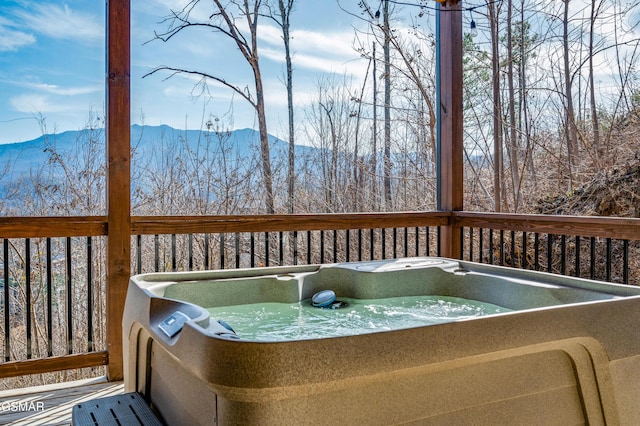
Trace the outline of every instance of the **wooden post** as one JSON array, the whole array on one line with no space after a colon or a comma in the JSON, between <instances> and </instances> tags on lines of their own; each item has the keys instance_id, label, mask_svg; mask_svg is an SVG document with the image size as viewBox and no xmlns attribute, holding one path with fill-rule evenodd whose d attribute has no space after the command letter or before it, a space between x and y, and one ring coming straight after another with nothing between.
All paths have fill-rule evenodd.
<instances>
[{"instance_id":1,"label":"wooden post","mask_svg":"<svg viewBox=\"0 0 640 426\"><path fill-rule=\"evenodd\" d=\"M130 0L107 0L106 48L107 52L106 99L106 152L107 174L106 200L108 217L107 240L107 322L106 327L109 359L107 376L110 381L123 380L122 323L124 304L130 273L130 243L131 227L130 204Z\"/></svg>"},{"instance_id":2,"label":"wooden post","mask_svg":"<svg viewBox=\"0 0 640 426\"><path fill-rule=\"evenodd\" d=\"M460 4L454 0L450 0L440 4L437 16L438 21L439 53L439 87L438 154L439 158L438 181L438 210L451 212L463 210L463 90L462 85L463 79L462 56L462 12ZM441 248L443 256L456 258L460 257L460 229L452 218L449 226L443 228L441 235Z\"/></svg>"}]
</instances>

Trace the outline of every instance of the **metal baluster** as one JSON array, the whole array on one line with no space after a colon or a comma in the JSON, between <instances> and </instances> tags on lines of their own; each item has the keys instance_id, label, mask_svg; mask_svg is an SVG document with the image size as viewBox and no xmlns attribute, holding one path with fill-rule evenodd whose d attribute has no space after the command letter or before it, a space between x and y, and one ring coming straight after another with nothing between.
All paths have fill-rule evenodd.
<instances>
[{"instance_id":1,"label":"metal baluster","mask_svg":"<svg viewBox=\"0 0 640 426\"><path fill-rule=\"evenodd\" d=\"M93 287L92 254L92 238L90 235L87 239L87 335L88 339L87 352L94 352L93 329L93 296L92 291Z\"/></svg>"},{"instance_id":2,"label":"metal baluster","mask_svg":"<svg viewBox=\"0 0 640 426\"><path fill-rule=\"evenodd\" d=\"M629 275L628 277L629 269L629 240L624 239L626 240L623 240L623 283L628 285L629 281Z\"/></svg>"},{"instance_id":3,"label":"metal baluster","mask_svg":"<svg viewBox=\"0 0 640 426\"><path fill-rule=\"evenodd\" d=\"M67 354L73 354L73 318L72 314L74 307L72 299L72 261L71 238L67 236L66 241L66 283L67 317Z\"/></svg>"},{"instance_id":4,"label":"metal baluster","mask_svg":"<svg viewBox=\"0 0 640 426\"><path fill-rule=\"evenodd\" d=\"M539 234L537 231L534 235L534 270L538 271L539 269Z\"/></svg>"},{"instance_id":5,"label":"metal baluster","mask_svg":"<svg viewBox=\"0 0 640 426\"><path fill-rule=\"evenodd\" d=\"M611 238L607 238L606 241L606 281L609 282L611 281L611 268L612 246L612 242Z\"/></svg>"},{"instance_id":6,"label":"metal baluster","mask_svg":"<svg viewBox=\"0 0 640 426\"><path fill-rule=\"evenodd\" d=\"M575 248L576 252L575 257L575 275L576 277L580 277L581 268L580 261L581 241L580 236L576 236L575 239Z\"/></svg>"},{"instance_id":7,"label":"metal baluster","mask_svg":"<svg viewBox=\"0 0 640 426\"><path fill-rule=\"evenodd\" d=\"M235 264L236 269L239 269L240 267L240 235L237 231L235 234Z\"/></svg>"},{"instance_id":8,"label":"metal baluster","mask_svg":"<svg viewBox=\"0 0 640 426\"><path fill-rule=\"evenodd\" d=\"M566 275L566 236L562 234L561 239L561 272L560 270L561 275Z\"/></svg>"},{"instance_id":9,"label":"metal baluster","mask_svg":"<svg viewBox=\"0 0 640 426\"><path fill-rule=\"evenodd\" d=\"M220 233L219 236L220 245L219 246L219 255L220 259L219 268L221 269L225 269L226 258L225 253L225 244L226 234L224 233Z\"/></svg>"},{"instance_id":10,"label":"metal baluster","mask_svg":"<svg viewBox=\"0 0 640 426\"><path fill-rule=\"evenodd\" d=\"M3 239L4 277L4 314L5 352L5 361L9 362L11 358L10 319L11 304L10 301L10 292L11 284L9 266L9 240L6 238Z\"/></svg>"},{"instance_id":11,"label":"metal baluster","mask_svg":"<svg viewBox=\"0 0 640 426\"><path fill-rule=\"evenodd\" d=\"M595 279L595 268L596 246L596 238L591 236L590 241L590 277L591 279Z\"/></svg>"},{"instance_id":12,"label":"metal baluster","mask_svg":"<svg viewBox=\"0 0 640 426\"><path fill-rule=\"evenodd\" d=\"M31 245L30 238L25 238L25 271L26 302L25 306L26 316L26 343L27 359L32 359L32 321L31 314L32 300L31 277Z\"/></svg>"},{"instance_id":13,"label":"metal baluster","mask_svg":"<svg viewBox=\"0 0 640 426\"><path fill-rule=\"evenodd\" d=\"M345 232L345 239L346 237L345 246L345 250L346 262L349 262L350 260L350 237L351 239L350 231L348 228Z\"/></svg>"}]
</instances>

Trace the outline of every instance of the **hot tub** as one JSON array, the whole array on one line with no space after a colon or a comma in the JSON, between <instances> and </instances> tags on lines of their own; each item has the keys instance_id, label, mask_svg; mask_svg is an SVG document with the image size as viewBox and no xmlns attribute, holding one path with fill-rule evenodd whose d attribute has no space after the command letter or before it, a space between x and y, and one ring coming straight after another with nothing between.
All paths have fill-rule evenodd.
<instances>
[{"instance_id":1,"label":"hot tub","mask_svg":"<svg viewBox=\"0 0 640 426\"><path fill-rule=\"evenodd\" d=\"M123 322L125 390L141 392L168 425L292 425L317 424L366 425L407 424L475 424L640 424L640 288L441 258L427 257L321 265L196 272L143 274L130 278ZM455 319L438 324L332 337L274 341L250 341L230 329L224 318L212 318L208 308L268 302L307 303L319 290L332 289L338 298L369 299L427 295L462 298L497 305L505 310L475 318Z\"/></svg>"}]
</instances>

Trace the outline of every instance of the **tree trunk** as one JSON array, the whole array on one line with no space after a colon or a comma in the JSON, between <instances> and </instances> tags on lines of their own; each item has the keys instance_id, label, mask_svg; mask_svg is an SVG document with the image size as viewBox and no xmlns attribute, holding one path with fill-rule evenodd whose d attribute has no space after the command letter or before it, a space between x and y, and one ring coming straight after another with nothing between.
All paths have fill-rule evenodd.
<instances>
[{"instance_id":1,"label":"tree trunk","mask_svg":"<svg viewBox=\"0 0 640 426\"><path fill-rule=\"evenodd\" d=\"M522 200L520 188L519 163L518 154L518 130L516 120L515 101L514 70L512 16L513 5L511 0L507 4L507 50L508 54L507 69L509 109L509 142L510 146L509 153L509 157L512 185L514 207L512 211L517 212L518 208L521 204Z\"/></svg>"},{"instance_id":2,"label":"tree trunk","mask_svg":"<svg viewBox=\"0 0 640 426\"><path fill-rule=\"evenodd\" d=\"M598 114L596 100L593 59L594 55L594 42L595 20L597 15L596 0L592 0L591 5L590 30L589 35L589 76L590 96L591 118L593 137L593 148L596 165L598 168L602 166L602 151L600 139Z\"/></svg>"},{"instance_id":3,"label":"tree trunk","mask_svg":"<svg viewBox=\"0 0 640 426\"><path fill-rule=\"evenodd\" d=\"M278 0L285 51L286 69L286 79L288 112L288 130L289 136L288 167L287 183L288 191L288 210L289 214L294 214L295 179L295 142L294 119L293 96L293 84L292 75L293 71L290 48L290 15L294 0L287 0L285 5L285 0Z\"/></svg>"},{"instance_id":4,"label":"tree trunk","mask_svg":"<svg viewBox=\"0 0 640 426\"><path fill-rule=\"evenodd\" d=\"M392 201L391 182L391 126L390 106L391 100L391 80L390 75L391 71L390 62L390 34L389 21L388 0L385 0L383 12L384 18L385 36L383 48L384 54L384 81L385 85L384 92L384 175L383 179L385 206L386 211L393 211Z\"/></svg>"},{"instance_id":5,"label":"tree trunk","mask_svg":"<svg viewBox=\"0 0 640 426\"><path fill-rule=\"evenodd\" d=\"M503 165L502 134L500 91L500 74L499 51L498 13L495 3L491 2L488 7L491 30L492 56L492 76L493 98L493 162L494 168L493 172L494 188L494 208L495 212L502 212L502 169Z\"/></svg>"},{"instance_id":6,"label":"tree trunk","mask_svg":"<svg viewBox=\"0 0 640 426\"><path fill-rule=\"evenodd\" d=\"M577 133L575 125L575 116L573 104L572 86L572 82L569 58L571 53L569 50L569 36L568 32L569 10L569 0L564 0L563 31L563 44L564 66L565 92L566 111L565 112L565 130L568 156L569 178L569 190L573 189L573 169L578 155L577 138Z\"/></svg>"}]
</instances>

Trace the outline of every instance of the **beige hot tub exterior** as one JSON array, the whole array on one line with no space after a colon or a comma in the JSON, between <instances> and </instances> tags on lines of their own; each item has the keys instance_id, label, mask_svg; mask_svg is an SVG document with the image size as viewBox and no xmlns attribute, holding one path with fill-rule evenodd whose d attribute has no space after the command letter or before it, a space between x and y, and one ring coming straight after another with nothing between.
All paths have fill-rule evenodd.
<instances>
[{"instance_id":1,"label":"beige hot tub exterior","mask_svg":"<svg viewBox=\"0 0 640 426\"><path fill-rule=\"evenodd\" d=\"M370 425L409 424L460 425L640 424L640 288L438 258L410 258L386 261L224 271L146 274L132 277L127 297L123 325L125 360L125 390L142 392L168 425L300 425L311 424ZM514 312L437 325L343 337L279 342L254 342L235 339L200 306L208 307L268 301L294 302L307 299L321 289L333 289L339 297L370 298L425 294L462 297L505 306ZM169 339L157 326L177 309L192 318L177 335Z\"/></svg>"}]
</instances>

